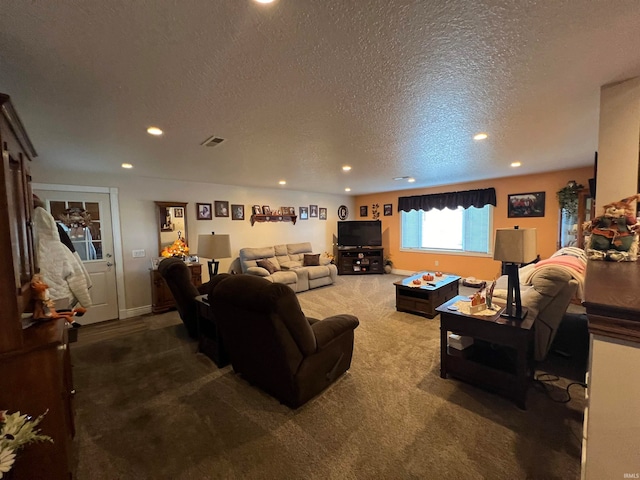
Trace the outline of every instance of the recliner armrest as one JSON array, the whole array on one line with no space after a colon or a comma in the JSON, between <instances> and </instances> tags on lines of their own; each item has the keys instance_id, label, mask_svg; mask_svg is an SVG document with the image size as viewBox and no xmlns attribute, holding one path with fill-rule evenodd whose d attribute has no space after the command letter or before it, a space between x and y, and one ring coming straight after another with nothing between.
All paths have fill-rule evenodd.
<instances>
[{"instance_id":1,"label":"recliner armrest","mask_svg":"<svg viewBox=\"0 0 640 480\"><path fill-rule=\"evenodd\" d=\"M359 324L358 318L352 315L346 314L341 314L326 318L311 325L312 330L316 338L318 349L322 348L337 337L350 330L354 330Z\"/></svg>"}]
</instances>

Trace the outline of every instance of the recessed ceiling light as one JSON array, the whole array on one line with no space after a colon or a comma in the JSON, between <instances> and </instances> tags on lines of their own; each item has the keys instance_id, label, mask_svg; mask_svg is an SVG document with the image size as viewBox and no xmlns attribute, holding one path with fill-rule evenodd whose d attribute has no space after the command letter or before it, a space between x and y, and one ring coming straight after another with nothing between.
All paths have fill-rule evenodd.
<instances>
[{"instance_id":1,"label":"recessed ceiling light","mask_svg":"<svg viewBox=\"0 0 640 480\"><path fill-rule=\"evenodd\" d=\"M284 180L280 180L279 183L281 185L286 185L287 182Z\"/></svg>"},{"instance_id":2,"label":"recessed ceiling light","mask_svg":"<svg viewBox=\"0 0 640 480\"><path fill-rule=\"evenodd\" d=\"M151 126L147 128L147 132L152 135L157 136L159 136L163 134L163 132L160 128Z\"/></svg>"},{"instance_id":3,"label":"recessed ceiling light","mask_svg":"<svg viewBox=\"0 0 640 480\"><path fill-rule=\"evenodd\" d=\"M275 0L254 0L258 3L266 4L271 3Z\"/></svg>"},{"instance_id":4,"label":"recessed ceiling light","mask_svg":"<svg viewBox=\"0 0 640 480\"><path fill-rule=\"evenodd\" d=\"M122 162L121 167L127 169L132 169L133 167L133 165L129 163L123 163Z\"/></svg>"},{"instance_id":5,"label":"recessed ceiling light","mask_svg":"<svg viewBox=\"0 0 640 480\"><path fill-rule=\"evenodd\" d=\"M346 192L350 192L351 190L351 188L347 187L345 189Z\"/></svg>"},{"instance_id":6,"label":"recessed ceiling light","mask_svg":"<svg viewBox=\"0 0 640 480\"><path fill-rule=\"evenodd\" d=\"M475 135L474 135L473 139L476 140L483 140L487 138L488 138L488 134L484 133L479 133Z\"/></svg>"},{"instance_id":7,"label":"recessed ceiling light","mask_svg":"<svg viewBox=\"0 0 640 480\"><path fill-rule=\"evenodd\" d=\"M346 172L351 170L352 167L348 165L344 165L342 168L342 170Z\"/></svg>"},{"instance_id":8,"label":"recessed ceiling light","mask_svg":"<svg viewBox=\"0 0 640 480\"><path fill-rule=\"evenodd\" d=\"M517 161L510 163L511 168L512 167L519 167L521 166L521 162Z\"/></svg>"},{"instance_id":9,"label":"recessed ceiling light","mask_svg":"<svg viewBox=\"0 0 640 480\"><path fill-rule=\"evenodd\" d=\"M409 183L413 183L415 182L415 178L411 177L412 178L408 178L407 180Z\"/></svg>"},{"instance_id":10,"label":"recessed ceiling light","mask_svg":"<svg viewBox=\"0 0 640 480\"><path fill-rule=\"evenodd\" d=\"M399 177L394 177L393 180L396 181L405 180L411 177L405 176L397 176Z\"/></svg>"}]
</instances>

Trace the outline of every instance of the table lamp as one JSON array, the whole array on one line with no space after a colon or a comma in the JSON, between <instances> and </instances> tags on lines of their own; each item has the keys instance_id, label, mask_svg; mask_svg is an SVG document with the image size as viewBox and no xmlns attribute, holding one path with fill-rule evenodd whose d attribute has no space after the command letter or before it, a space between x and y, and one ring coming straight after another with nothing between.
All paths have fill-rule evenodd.
<instances>
[{"instance_id":1,"label":"table lamp","mask_svg":"<svg viewBox=\"0 0 640 480\"><path fill-rule=\"evenodd\" d=\"M219 262L214 259L227 258L231 258L230 236L227 234L215 235L212 231L212 235L198 235L198 256L210 259L208 262L209 277L211 278L218 273Z\"/></svg>"},{"instance_id":2,"label":"table lamp","mask_svg":"<svg viewBox=\"0 0 640 480\"><path fill-rule=\"evenodd\" d=\"M512 229L497 229L496 232L494 250L494 260L499 260L505 263L508 280L507 304L503 316L515 320L521 320L525 318L527 313L527 309L522 307L518 270L520 265L529 263L537 258L536 229L519 229L517 226Z\"/></svg>"}]
</instances>

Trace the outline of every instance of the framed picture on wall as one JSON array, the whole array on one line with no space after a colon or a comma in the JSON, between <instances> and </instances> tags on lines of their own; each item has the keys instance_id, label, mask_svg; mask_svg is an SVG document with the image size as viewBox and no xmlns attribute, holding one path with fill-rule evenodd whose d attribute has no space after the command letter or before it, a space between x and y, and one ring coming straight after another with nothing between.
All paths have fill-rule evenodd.
<instances>
[{"instance_id":1,"label":"framed picture on wall","mask_svg":"<svg viewBox=\"0 0 640 480\"><path fill-rule=\"evenodd\" d=\"M212 203L196 203L197 215L197 220L212 220Z\"/></svg>"},{"instance_id":2,"label":"framed picture on wall","mask_svg":"<svg viewBox=\"0 0 640 480\"><path fill-rule=\"evenodd\" d=\"M393 212L392 211L392 204L384 204L384 216L392 216Z\"/></svg>"},{"instance_id":3,"label":"framed picture on wall","mask_svg":"<svg viewBox=\"0 0 640 480\"><path fill-rule=\"evenodd\" d=\"M368 215L368 206L360 206L360 216L363 217L367 217Z\"/></svg>"},{"instance_id":4,"label":"framed picture on wall","mask_svg":"<svg viewBox=\"0 0 640 480\"><path fill-rule=\"evenodd\" d=\"M174 210L174 215L176 218L180 218L184 217L184 211L183 207L175 207Z\"/></svg>"},{"instance_id":5,"label":"framed picture on wall","mask_svg":"<svg viewBox=\"0 0 640 480\"><path fill-rule=\"evenodd\" d=\"M508 218L539 217L544 217L545 213L545 192L534 192L530 193L510 194L508 196Z\"/></svg>"},{"instance_id":6,"label":"framed picture on wall","mask_svg":"<svg viewBox=\"0 0 640 480\"><path fill-rule=\"evenodd\" d=\"M229 202L227 201L216 201L214 202L215 210L215 216L218 217L229 217Z\"/></svg>"},{"instance_id":7,"label":"framed picture on wall","mask_svg":"<svg viewBox=\"0 0 640 480\"><path fill-rule=\"evenodd\" d=\"M232 204L231 207L232 220L244 220L244 205L234 204Z\"/></svg>"},{"instance_id":8,"label":"framed picture on wall","mask_svg":"<svg viewBox=\"0 0 640 480\"><path fill-rule=\"evenodd\" d=\"M319 209L319 219L322 220L327 220L327 208L322 207L320 208Z\"/></svg>"},{"instance_id":9,"label":"framed picture on wall","mask_svg":"<svg viewBox=\"0 0 640 480\"><path fill-rule=\"evenodd\" d=\"M309 217L318 217L318 206L316 205L310 205L309 208Z\"/></svg>"},{"instance_id":10,"label":"framed picture on wall","mask_svg":"<svg viewBox=\"0 0 640 480\"><path fill-rule=\"evenodd\" d=\"M299 218L302 220L306 220L309 218L309 214L308 207L299 207Z\"/></svg>"}]
</instances>

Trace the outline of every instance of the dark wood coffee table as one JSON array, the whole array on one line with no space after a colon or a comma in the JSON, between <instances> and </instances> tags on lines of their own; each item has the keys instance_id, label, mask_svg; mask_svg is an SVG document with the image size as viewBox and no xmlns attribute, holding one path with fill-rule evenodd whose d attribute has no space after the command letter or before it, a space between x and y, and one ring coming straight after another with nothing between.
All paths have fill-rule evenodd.
<instances>
[{"instance_id":1,"label":"dark wood coffee table","mask_svg":"<svg viewBox=\"0 0 640 480\"><path fill-rule=\"evenodd\" d=\"M429 272L423 272L394 283L396 290L396 310L420 315L430 318L434 318L438 314L435 310L439 305L456 296L459 293L458 284L460 277L452 274L446 274L442 277L436 277L428 283L423 281L420 286L413 286L413 280L422 278L422 275Z\"/></svg>"},{"instance_id":2,"label":"dark wood coffee table","mask_svg":"<svg viewBox=\"0 0 640 480\"><path fill-rule=\"evenodd\" d=\"M449 375L509 397L522 409L526 409L526 400L527 392L533 373L532 362L533 320L530 316L521 321L504 319L500 314L504 308L490 316L472 315L450 310L450 306L461 300L468 300L467 296L458 296L436 308L441 320L441 377L445 379ZM463 351L448 347L448 336L449 332L474 338L474 344Z\"/></svg>"}]
</instances>

